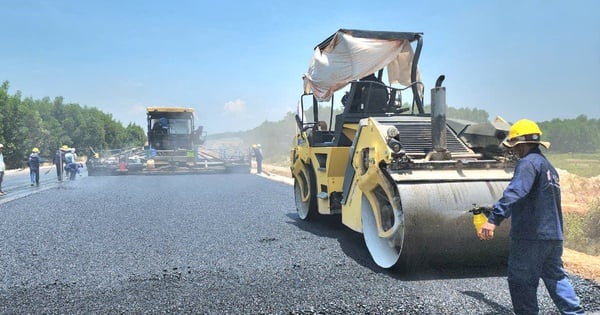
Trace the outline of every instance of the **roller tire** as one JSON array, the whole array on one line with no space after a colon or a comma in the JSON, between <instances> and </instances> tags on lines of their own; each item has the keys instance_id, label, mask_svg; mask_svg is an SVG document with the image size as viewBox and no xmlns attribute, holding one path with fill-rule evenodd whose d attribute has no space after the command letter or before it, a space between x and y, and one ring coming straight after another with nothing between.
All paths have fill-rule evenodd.
<instances>
[{"instance_id":1,"label":"roller tire","mask_svg":"<svg viewBox=\"0 0 600 315\"><path fill-rule=\"evenodd\" d=\"M392 244L387 240L379 237L376 223L372 208L367 198L363 196L361 215L363 230L363 236L368 250L372 258L377 265L383 268L393 268L398 263L402 249Z\"/></svg>"},{"instance_id":2,"label":"roller tire","mask_svg":"<svg viewBox=\"0 0 600 315\"><path fill-rule=\"evenodd\" d=\"M299 218L305 221L310 221L315 219L318 215L316 196L316 186L314 177L307 166L307 173L300 173L303 174L307 174L303 177L303 181L299 181L296 177L294 180L294 192L296 208ZM303 197L302 192L301 185L305 185L304 190L306 193Z\"/></svg>"}]
</instances>

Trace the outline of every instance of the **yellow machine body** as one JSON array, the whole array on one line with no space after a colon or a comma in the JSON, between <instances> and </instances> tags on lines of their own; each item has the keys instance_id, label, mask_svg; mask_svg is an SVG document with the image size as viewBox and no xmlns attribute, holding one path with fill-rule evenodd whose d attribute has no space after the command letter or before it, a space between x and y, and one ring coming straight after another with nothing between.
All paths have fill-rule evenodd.
<instances>
[{"instance_id":1,"label":"yellow machine body","mask_svg":"<svg viewBox=\"0 0 600 315\"><path fill-rule=\"evenodd\" d=\"M473 228L473 214L468 212L474 203L488 205L500 198L504 189L512 177L513 171L510 163L500 163L494 167L469 168L467 160L430 161L424 157L412 162L423 167L407 170L389 170L380 166L392 164L392 152L386 142L386 131L390 126L371 117L360 120L359 134L351 147L310 147L308 132L297 136L295 143L303 143L292 150L292 171L296 184L297 196L308 208L313 201L316 212L321 215L341 213L342 223L353 230L364 234L365 240L373 258L378 265L387 268L398 264L409 267L420 266L428 264L451 264L476 265L505 262L508 252L508 223L497 229L495 242L480 242ZM344 192L344 180L349 180L350 184ZM418 118L425 123L429 118ZM353 174L351 179L346 179L347 174Z\"/></svg>"},{"instance_id":2,"label":"yellow machine body","mask_svg":"<svg viewBox=\"0 0 600 315\"><path fill-rule=\"evenodd\" d=\"M304 76L305 87L296 118L298 132L293 140L290 157L297 213L301 220L318 220L319 216L339 214L344 225L362 234L370 254L376 264L386 269L398 265L408 268L433 264L486 265L492 263L505 263L508 255L510 223L506 223L496 229L494 241L481 243L473 227L473 214L469 211L475 204L489 207L500 198L513 175L515 160L499 147L511 126L500 118L492 122L475 122L446 118L445 88L440 85L444 79L441 75L431 93L431 113L426 113L423 104L423 91L416 65L422 42L420 33L407 33L340 30L317 46L308 74ZM334 101L331 93L347 85L350 90L341 98L342 112L334 116ZM405 84L399 87L382 84L382 73L387 66L390 81ZM331 108L325 116L318 111L323 101L330 101ZM366 71L344 79L346 69L362 69ZM402 102L403 95L412 90L413 106ZM304 100L308 96L312 101L312 112L305 112ZM329 128L322 128L328 124L320 119L329 115ZM374 58L361 58L371 51ZM416 49L409 48L411 43L417 43ZM340 59L346 56L354 56L348 60ZM400 71L410 71L404 77ZM380 69L370 75L371 69ZM403 47L399 52L393 47Z\"/></svg>"}]
</instances>

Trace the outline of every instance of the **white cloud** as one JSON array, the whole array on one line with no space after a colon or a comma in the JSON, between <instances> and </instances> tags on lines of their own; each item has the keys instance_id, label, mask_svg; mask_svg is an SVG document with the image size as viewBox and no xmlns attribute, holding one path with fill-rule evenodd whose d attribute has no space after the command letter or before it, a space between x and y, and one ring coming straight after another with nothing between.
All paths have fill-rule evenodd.
<instances>
[{"instance_id":1,"label":"white cloud","mask_svg":"<svg viewBox=\"0 0 600 315\"><path fill-rule=\"evenodd\" d=\"M225 112L230 113L241 113L245 111L246 105L245 101L244 101L240 99L236 99L235 101L231 101L226 103L224 107Z\"/></svg>"}]
</instances>

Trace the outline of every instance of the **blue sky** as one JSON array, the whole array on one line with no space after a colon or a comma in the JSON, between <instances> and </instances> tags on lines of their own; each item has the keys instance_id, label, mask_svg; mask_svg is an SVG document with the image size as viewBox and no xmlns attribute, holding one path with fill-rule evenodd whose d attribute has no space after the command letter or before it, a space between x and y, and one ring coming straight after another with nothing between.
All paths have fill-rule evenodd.
<instances>
[{"instance_id":1,"label":"blue sky","mask_svg":"<svg viewBox=\"0 0 600 315\"><path fill-rule=\"evenodd\" d=\"M557 118L574 118L582 113L591 118L600 118L600 1L591 0L557 1L530 0L502 1L337 1L170 1L0 0L0 28L3 34L0 49L0 81L9 80L11 94L21 90L23 97L40 98L62 96L66 102L99 108L125 124L132 122L145 127L145 108L149 106L178 106L195 107L198 122L209 133L252 129L266 120L275 121L294 109L302 91L302 74L307 70L315 45L341 28L375 30L424 32L424 45L420 65L428 103L430 90L439 74L446 74L447 102L449 106L484 109L493 117L499 115L510 121L526 118L541 121Z\"/></svg>"}]
</instances>

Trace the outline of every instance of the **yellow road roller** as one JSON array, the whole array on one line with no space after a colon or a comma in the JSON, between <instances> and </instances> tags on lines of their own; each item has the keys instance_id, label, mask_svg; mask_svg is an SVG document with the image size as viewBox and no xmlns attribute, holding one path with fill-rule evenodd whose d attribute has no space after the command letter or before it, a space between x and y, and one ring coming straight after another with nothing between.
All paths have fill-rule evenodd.
<instances>
[{"instance_id":1,"label":"yellow road roller","mask_svg":"<svg viewBox=\"0 0 600 315\"><path fill-rule=\"evenodd\" d=\"M446 92L442 84L445 77L441 75L430 90L431 108L427 113L424 105L425 87L420 78L418 62L423 42L423 33L354 30L340 29L315 47L308 71L303 75L304 89L299 102L296 116L297 130L290 153L296 208L301 220L317 220L324 215L339 215L343 224L362 235L373 261L382 268L411 268L436 264L481 265L505 262L508 255L508 232L510 224L505 224L496 229L494 242L480 242L473 227L474 209L482 209L499 199L512 177L516 160L499 146L511 125L499 117L493 121L475 122L447 118Z\"/></svg>"}]
</instances>

